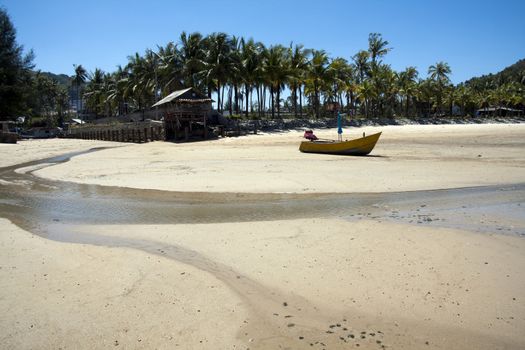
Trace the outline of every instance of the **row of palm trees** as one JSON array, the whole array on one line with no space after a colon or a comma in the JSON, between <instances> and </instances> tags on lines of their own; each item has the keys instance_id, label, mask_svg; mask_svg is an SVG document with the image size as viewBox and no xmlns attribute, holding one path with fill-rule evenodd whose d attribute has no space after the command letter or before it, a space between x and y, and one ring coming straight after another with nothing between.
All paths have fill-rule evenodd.
<instances>
[{"instance_id":1,"label":"row of palm trees","mask_svg":"<svg viewBox=\"0 0 525 350\"><path fill-rule=\"evenodd\" d=\"M75 76L73 82L80 101L85 100L85 109L101 116L122 115L134 110L144 110L174 90L192 86L214 98L219 112L227 110L232 114L242 114L261 117L270 114L272 118L281 117L282 110L297 117L309 116L318 117L334 114L335 109L365 116L385 117L396 116L417 117L452 113L452 106L459 106L462 114L472 114L476 109L496 104L522 108L525 104L525 86L518 82L507 83L489 91L471 88L462 84L454 86L450 80L451 69L447 63L439 62L429 67L427 77L422 78L415 67L409 67L398 73L382 61L391 49L388 42L378 33L369 34L369 49L360 51L349 60L340 57L332 58L323 50L306 49L301 45L274 45L267 47L262 43L221 33L214 33L204 37L199 33L188 34L183 31L177 44L171 42L154 50L148 50L142 55L136 53L128 58L128 63L111 74L97 69L89 75L81 65L75 66ZM283 100L283 92L287 92L290 96Z\"/></svg>"}]
</instances>

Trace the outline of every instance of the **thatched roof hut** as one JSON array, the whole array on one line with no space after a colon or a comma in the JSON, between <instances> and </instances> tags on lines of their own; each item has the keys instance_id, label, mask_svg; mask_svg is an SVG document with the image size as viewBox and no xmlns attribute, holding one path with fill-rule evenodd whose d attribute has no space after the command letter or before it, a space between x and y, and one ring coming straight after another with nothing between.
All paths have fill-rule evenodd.
<instances>
[{"instance_id":1,"label":"thatched roof hut","mask_svg":"<svg viewBox=\"0 0 525 350\"><path fill-rule=\"evenodd\" d=\"M201 136L207 139L207 130L206 121L208 113L212 111L212 104L213 100L207 96L190 87L186 89L175 91L154 104L152 107L162 108L164 117L165 136L167 140L177 140L183 138L187 140L190 136Z\"/></svg>"}]
</instances>

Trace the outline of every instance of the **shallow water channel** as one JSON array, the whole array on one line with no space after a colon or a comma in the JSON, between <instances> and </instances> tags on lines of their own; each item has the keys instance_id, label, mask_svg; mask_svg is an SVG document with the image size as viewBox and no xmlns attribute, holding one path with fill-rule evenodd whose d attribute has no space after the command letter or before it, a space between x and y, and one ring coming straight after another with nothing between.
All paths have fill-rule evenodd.
<instances>
[{"instance_id":1,"label":"shallow water channel","mask_svg":"<svg viewBox=\"0 0 525 350\"><path fill-rule=\"evenodd\" d=\"M285 194L174 192L93 185L47 180L33 175L31 171L67 161L72 157L101 149L93 149L85 152L78 152L8 167L0 168L0 216L8 218L16 224L35 233L51 238L69 241L73 238L54 234L47 226L60 222L64 224L167 224L259 221L319 217L337 217L350 220L368 219L379 220L392 220L415 224L462 228L471 231L525 235L525 184L506 185L423 191L382 193L314 194Z\"/></svg>"}]
</instances>

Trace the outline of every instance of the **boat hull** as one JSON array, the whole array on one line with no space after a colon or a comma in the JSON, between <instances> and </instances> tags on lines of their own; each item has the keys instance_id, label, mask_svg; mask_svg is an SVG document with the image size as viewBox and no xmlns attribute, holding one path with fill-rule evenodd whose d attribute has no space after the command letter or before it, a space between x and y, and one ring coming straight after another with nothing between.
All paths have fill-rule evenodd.
<instances>
[{"instance_id":1,"label":"boat hull","mask_svg":"<svg viewBox=\"0 0 525 350\"><path fill-rule=\"evenodd\" d=\"M318 153L342 155L357 155L361 156L369 154L375 146L381 134L381 132L357 139L346 141L305 141L301 142L299 149L301 152L310 153Z\"/></svg>"}]
</instances>

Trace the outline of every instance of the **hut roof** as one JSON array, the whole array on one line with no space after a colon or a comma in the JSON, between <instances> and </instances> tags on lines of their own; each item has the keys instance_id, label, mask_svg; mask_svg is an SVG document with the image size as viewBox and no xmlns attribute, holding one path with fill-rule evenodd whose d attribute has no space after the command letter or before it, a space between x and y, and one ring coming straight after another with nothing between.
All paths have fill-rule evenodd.
<instances>
[{"instance_id":1,"label":"hut roof","mask_svg":"<svg viewBox=\"0 0 525 350\"><path fill-rule=\"evenodd\" d=\"M489 107L487 108L478 109L477 112L487 112L502 111L519 112L522 110L505 107Z\"/></svg>"},{"instance_id":2,"label":"hut roof","mask_svg":"<svg viewBox=\"0 0 525 350\"><path fill-rule=\"evenodd\" d=\"M196 91L192 87L184 89L175 91L170 94L154 104L152 107L160 106L161 105L172 102L197 103L203 103L212 102L213 100L209 98L205 95Z\"/></svg>"}]
</instances>

